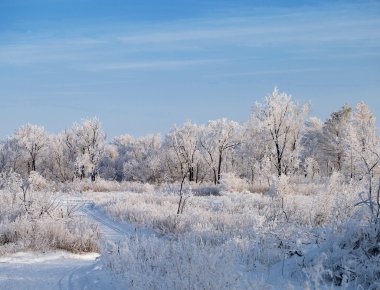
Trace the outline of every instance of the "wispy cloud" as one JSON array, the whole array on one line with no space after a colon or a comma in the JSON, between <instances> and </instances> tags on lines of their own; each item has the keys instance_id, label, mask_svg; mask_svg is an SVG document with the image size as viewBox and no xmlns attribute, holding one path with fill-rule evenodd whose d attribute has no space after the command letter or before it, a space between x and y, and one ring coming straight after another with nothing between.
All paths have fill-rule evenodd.
<instances>
[{"instance_id":1,"label":"wispy cloud","mask_svg":"<svg viewBox=\"0 0 380 290\"><path fill-rule=\"evenodd\" d=\"M37 63L42 63L65 62L85 60L92 56L94 52L98 50L100 46L104 46L107 42L100 37L98 38L69 38L63 39L47 38L39 39L31 39L26 44L23 38L18 43L0 44L0 64L13 65L27 65Z\"/></svg>"},{"instance_id":2,"label":"wispy cloud","mask_svg":"<svg viewBox=\"0 0 380 290\"><path fill-rule=\"evenodd\" d=\"M118 63L101 63L84 66L83 65L82 69L90 71L96 71L119 70L142 70L146 69L151 70L169 70L182 68L190 66L210 64L210 63L221 62L225 60L219 59L193 59L191 60L168 60L146 61L120 62Z\"/></svg>"},{"instance_id":3,"label":"wispy cloud","mask_svg":"<svg viewBox=\"0 0 380 290\"><path fill-rule=\"evenodd\" d=\"M360 43L364 45L380 45L380 36L379 31L380 19L372 15L360 15L352 18L348 12L333 13L325 9L319 10L303 10L295 14L280 13L272 16L261 17L256 15L242 18L238 21L234 18L213 19L213 21L202 19L194 20L190 23L182 23L166 25L152 28L122 36L117 38L121 42L129 46L150 46L153 51L157 47L179 43L184 44L196 44L205 46L225 44L250 46L303 45L351 43Z\"/></svg>"},{"instance_id":4,"label":"wispy cloud","mask_svg":"<svg viewBox=\"0 0 380 290\"><path fill-rule=\"evenodd\" d=\"M221 14L215 17L206 16L202 18L169 22L156 25L103 27L100 33L92 33L90 37L77 37L68 35L64 38L59 38L54 35L30 38L26 38L22 35L14 37L11 43L0 42L0 65L10 65L55 64L59 63L71 68L90 71L171 69L220 62L220 59L244 59L254 54L260 56L265 48L274 49L280 52L286 51L293 57L307 56L348 58L357 57L377 57L376 50L380 49L380 20L375 14L353 13L356 6L349 6L344 9L336 9L332 12L325 7L309 9L301 8L290 13L289 10L274 9L271 13L248 12L241 17ZM80 28L84 30L82 34L86 35L86 28ZM92 26L91 31L96 30Z\"/></svg>"},{"instance_id":5,"label":"wispy cloud","mask_svg":"<svg viewBox=\"0 0 380 290\"><path fill-rule=\"evenodd\" d=\"M231 73L219 73L215 74L207 75L204 77L213 78L221 78L240 77L253 76L274 75L272 76L283 74L292 74L303 73L321 71L321 69L315 68L291 68L287 69L267 70L265 70L259 69L255 71L250 71Z\"/></svg>"}]
</instances>

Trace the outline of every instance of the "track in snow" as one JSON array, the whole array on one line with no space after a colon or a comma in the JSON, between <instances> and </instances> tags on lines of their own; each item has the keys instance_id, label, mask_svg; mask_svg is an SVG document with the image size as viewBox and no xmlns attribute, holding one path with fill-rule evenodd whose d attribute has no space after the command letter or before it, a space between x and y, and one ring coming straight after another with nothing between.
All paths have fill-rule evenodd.
<instances>
[{"instance_id":1,"label":"track in snow","mask_svg":"<svg viewBox=\"0 0 380 290\"><path fill-rule=\"evenodd\" d=\"M34 289L43 290L91 289L96 290L121 289L125 288L122 282L117 280L113 281L115 277L108 270L103 268L101 261L94 255L90 255L85 259L86 255L75 255L63 252L54 252L50 253L20 253L12 255L8 257L0 257L0 289L15 290L21 289L30 290ZM78 214L90 219L100 227L105 242L114 244L122 242L126 236L145 235L154 235L154 232L148 229L142 229L130 224L123 224L115 221L110 218L94 205L92 201L80 199L72 199L65 201L79 208Z\"/></svg>"}]
</instances>

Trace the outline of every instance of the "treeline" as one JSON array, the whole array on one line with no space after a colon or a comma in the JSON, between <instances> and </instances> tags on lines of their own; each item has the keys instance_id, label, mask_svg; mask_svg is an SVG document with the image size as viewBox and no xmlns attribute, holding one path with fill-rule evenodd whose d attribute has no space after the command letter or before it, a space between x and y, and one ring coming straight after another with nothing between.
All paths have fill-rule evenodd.
<instances>
[{"instance_id":1,"label":"treeline","mask_svg":"<svg viewBox=\"0 0 380 290\"><path fill-rule=\"evenodd\" d=\"M138 138L128 135L119 136L108 144L100 121L96 118L84 120L58 134L48 134L43 127L27 124L16 130L12 136L1 142L0 149L0 172L4 175L15 172L26 178L33 172L37 172L48 180L63 182L69 182L78 179L88 179L95 181L97 177L109 180L157 183L180 181L184 179L197 183L210 182L218 183L224 173L233 174L252 183L265 180L270 176L275 175L301 176L310 179L328 176L337 171L350 178L359 179L366 174L375 175L379 161L380 149L375 117L366 104L360 103L354 108L344 105L341 110L332 113L324 123L316 117L309 117L310 106L296 104L287 93L281 93L275 88L272 94L253 106L251 113L246 122L240 123L225 119L213 120L204 125L187 122L181 127L174 126L168 134L162 138L158 134Z\"/></svg>"}]
</instances>

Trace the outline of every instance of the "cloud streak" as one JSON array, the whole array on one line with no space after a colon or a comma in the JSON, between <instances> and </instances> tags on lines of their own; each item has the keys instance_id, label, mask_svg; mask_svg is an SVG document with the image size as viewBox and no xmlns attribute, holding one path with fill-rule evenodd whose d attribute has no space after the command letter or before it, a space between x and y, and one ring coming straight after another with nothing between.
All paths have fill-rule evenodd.
<instances>
[{"instance_id":1,"label":"cloud streak","mask_svg":"<svg viewBox=\"0 0 380 290\"><path fill-rule=\"evenodd\" d=\"M14 37L12 43L0 42L0 65L16 66L57 63L77 69L84 69L89 71L170 69L218 62L212 58L235 59L246 56L240 54L240 50L271 49L293 52L299 51L300 55L321 54L344 58L377 56L376 50L380 49L380 19L374 14L354 14L355 5L345 10L332 12L323 7L318 10L302 9L292 13L286 10L278 10L270 14L259 15L258 13L242 17L222 15L156 25L146 25L140 28L127 28L123 26L102 27L101 33L93 34L89 37L75 37L68 34L65 38L59 39L53 35L41 37L27 38L22 35ZM336 47L345 49L344 53L337 52ZM86 34L86 29L82 28L82 34ZM139 59L131 62L130 59ZM92 26L91 31L96 30Z\"/></svg>"},{"instance_id":2,"label":"cloud streak","mask_svg":"<svg viewBox=\"0 0 380 290\"><path fill-rule=\"evenodd\" d=\"M218 62L222 62L225 60L219 59L193 59L191 60L167 60L145 61L119 62L111 63L102 63L91 65L84 66L82 69L90 71L99 71L122 70L170 70L183 68L191 66L202 65L210 64Z\"/></svg>"},{"instance_id":3,"label":"cloud streak","mask_svg":"<svg viewBox=\"0 0 380 290\"><path fill-rule=\"evenodd\" d=\"M380 20L376 15L361 15L353 17L348 12L332 13L324 8L319 11L307 10L294 14L278 14L271 17L261 17L255 16L242 18L239 22L232 18L226 18L209 20L201 19L195 20L190 23L182 23L166 25L149 30L132 33L116 38L127 46L144 46L149 45L154 50L155 46L173 45L177 43L188 44L193 43L206 46L223 44L253 46L297 45L334 44L343 43L347 44L360 42L364 45L380 45L380 36L379 32Z\"/></svg>"}]
</instances>

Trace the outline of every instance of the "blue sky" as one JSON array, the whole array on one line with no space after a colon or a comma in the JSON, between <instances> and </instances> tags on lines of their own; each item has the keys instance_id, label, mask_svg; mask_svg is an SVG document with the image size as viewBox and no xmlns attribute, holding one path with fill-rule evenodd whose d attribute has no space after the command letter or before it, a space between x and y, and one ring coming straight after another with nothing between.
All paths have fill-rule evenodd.
<instances>
[{"instance_id":1,"label":"blue sky","mask_svg":"<svg viewBox=\"0 0 380 290\"><path fill-rule=\"evenodd\" d=\"M242 122L248 118L251 106L273 90L275 85L292 95L299 103L311 102L313 114L323 119L346 103L367 102L380 119L380 3L376 1L259 1L192 0L164 1L95 0L0 0L0 137L10 135L19 126L28 122L45 126L51 132L58 132L82 118L96 116L100 118L109 138L126 133L138 136L157 132L166 133L174 123L179 125L188 120L205 124L208 120L225 117Z\"/></svg>"}]
</instances>

